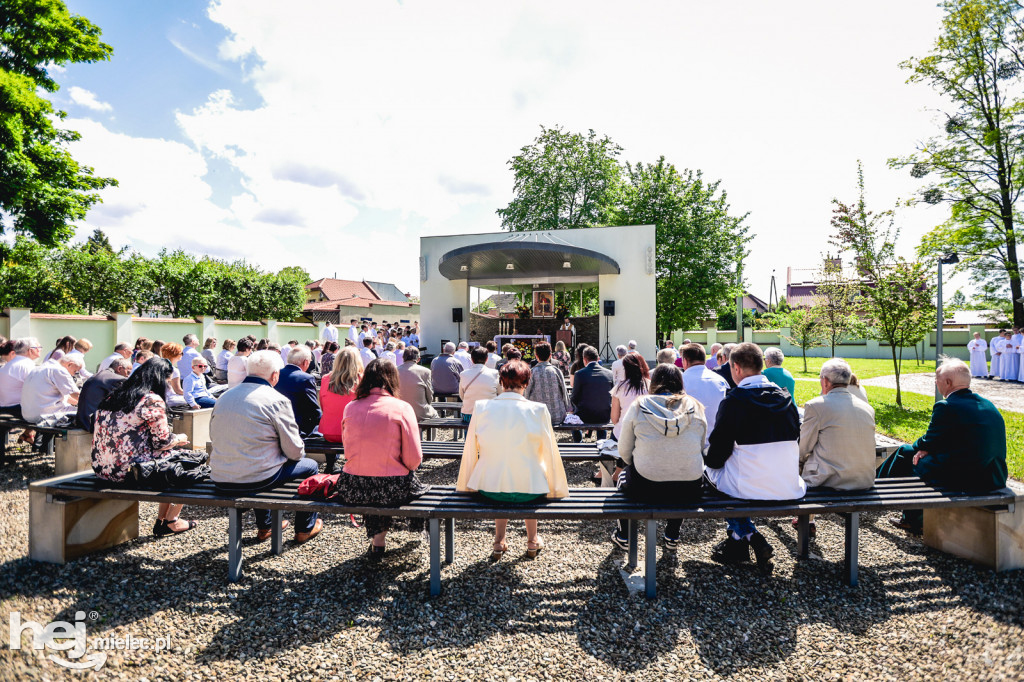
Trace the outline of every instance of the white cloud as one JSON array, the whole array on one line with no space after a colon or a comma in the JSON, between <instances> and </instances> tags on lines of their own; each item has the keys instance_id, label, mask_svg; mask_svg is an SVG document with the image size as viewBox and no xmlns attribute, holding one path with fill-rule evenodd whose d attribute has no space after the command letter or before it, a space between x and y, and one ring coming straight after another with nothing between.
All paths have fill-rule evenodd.
<instances>
[{"instance_id":1,"label":"white cloud","mask_svg":"<svg viewBox=\"0 0 1024 682\"><path fill-rule=\"evenodd\" d=\"M80 106L96 111L106 112L112 111L113 107L108 103L99 100L93 92L77 86L72 86L69 90L69 96L72 102Z\"/></svg>"},{"instance_id":2,"label":"white cloud","mask_svg":"<svg viewBox=\"0 0 1024 682\"><path fill-rule=\"evenodd\" d=\"M188 58L218 73L234 72L235 61L263 102L245 106L228 89L209 93L204 106L177 113L178 126L193 147L162 140L144 140L141 147L97 125L90 164L106 158L123 187L104 192L111 203L90 213L90 219L140 227L151 244L186 236L221 252L243 255L270 269L301 263L313 273L396 281L402 289L416 291L419 235L498 230L497 210L511 198L512 176L505 162L538 134L541 124L609 135L625 148L623 160L655 161L661 154L681 168L702 168L708 180L721 179L736 213L753 212L747 223L758 236L747 268L754 293L765 294L772 268L784 283L786 265L805 267L826 249L831 197L853 198L856 160L864 159L871 204L881 209L913 191L916 181L885 166L885 158L907 152L930 128L923 106L935 104L926 89L907 85L898 61L927 51L936 34L939 15L932 0L825 4L812 0L790 4L544 1L489 5L465 0L393 3L296 2L284 14L277 0L215 0L208 15L230 35L218 45L192 49L171 41ZM238 173L243 189L218 207L211 202L204 159L220 158ZM922 209L904 213L907 243L943 217ZM367 228L366 215L384 217Z\"/></svg>"}]
</instances>

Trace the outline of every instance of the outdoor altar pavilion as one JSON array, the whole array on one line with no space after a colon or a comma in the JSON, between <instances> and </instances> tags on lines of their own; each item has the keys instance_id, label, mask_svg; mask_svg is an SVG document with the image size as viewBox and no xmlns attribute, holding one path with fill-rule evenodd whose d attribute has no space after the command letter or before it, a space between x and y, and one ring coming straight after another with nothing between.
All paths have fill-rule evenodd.
<instances>
[{"instance_id":1,"label":"outdoor altar pavilion","mask_svg":"<svg viewBox=\"0 0 1024 682\"><path fill-rule=\"evenodd\" d=\"M470 287L498 291L534 291L533 300L542 313L554 318L553 300L547 301L544 292L555 292L597 286L599 290L597 338L577 338L601 349L606 341L613 347L630 339L637 340L640 352L653 359L656 349L655 225L640 225L559 230L421 237L420 277L421 344L434 354L439 352L443 340L469 340ZM608 301L613 302L614 315L606 315Z\"/></svg>"}]
</instances>

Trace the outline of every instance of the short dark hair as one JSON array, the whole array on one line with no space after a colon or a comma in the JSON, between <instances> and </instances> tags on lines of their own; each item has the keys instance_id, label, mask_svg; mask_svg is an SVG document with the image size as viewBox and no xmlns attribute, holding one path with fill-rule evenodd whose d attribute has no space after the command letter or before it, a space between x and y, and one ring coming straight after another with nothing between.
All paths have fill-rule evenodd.
<instances>
[{"instance_id":1,"label":"short dark hair","mask_svg":"<svg viewBox=\"0 0 1024 682\"><path fill-rule=\"evenodd\" d=\"M762 352L759 346L753 343L747 342L739 344L733 348L729 357L730 363L751 372L761 372L764 365Z\"/></svg>"},{"instance_id":2,"label":"short dark hair","mask_svg":"<svg viewBox=\"0 0 1024 682\"><path fill-rule=\"evenodd\" d=\"M243 337L237 342L236 351L240 353L252 349L254 345L252 341L249 337Z\"/></svg>"},{"instance_id":3,"label":"short dark hair","mask_svg":"<svg viewBox=\"0 0 1024 682\"><path fill-rule=\"evenodd\" d=\"M485 343L484 345L488 352L493 353L496 351L497 347L494 341L490 340Z\"/></svg>"},{"instance_id":4,"label":"short dark hair","mask_svg":"<svg viewBox=\"0 0 1024 682\"><path fill-rule=\"evenodd\" d=\"M488 358L488 352L486 348L481 346L477 346L472 349L470 354L472 362L475 364L485 364Z\"/></svg>"},{"instance_id":5,"label":"short dark hair","mask_svg":"<svg viewBox=\"0 0 1024 682\"><path fill-rule=\"evenodd\" d=\"M529 365L517 357L506 362L499 371L499 377L502 387L508 390L513 390L524 388L528 385L531 374Z\"/></svg>"},{"instance_id":6,"label":"short dark hair","mask_svg":"<svg viewBox=\"0 0 1024 682\"><path fill-rule=\"evenodd\" d=\"M599 353L595 347L587 345L583 350L583 359L588 363L599 359Z\"/></svg>"},{"instance_id":7,"label":"short dark hair","mask_svg":"<svg viewBox=\"0 0 1024 682\"><path fill-rule=\"evenodd\" d=\"M662 364L658 364L651 374L651 381L649 391L651 395L667 394L676 395L684 392L684 386L682 373L679 368L674 365Z\"/></svg>"},{"instance_id":8,"label":"short dark hair","mask_svg":"<svg viewBox=\"0 0 1024 682\"><path fill-rule=\"evenodd\" d=\"M551 355L551 347L549 343L545 342L540 342L534 346L534 352L538 360L542 362L549 360Z\"/></svg>"},{"instance_id":9,"label":"short dark hair","mask_svg":"<svg viewBox=\"0 0 1024 682\"><path fill-rule=\"evenodd\" d=\"M374 359L365 367L363 376L356 388L356 400L368 397L371 390L379 387L396 398L400 397L399 388L400 384L398 371L393 362L378 359Z\"/></svg>"},{"instance_id":10,"label":"short dark hair","mask_svg":"<svg viewBox=\"0 0 1024 682\"><path fill-rule=\"evenodd\" d=\"M509 361L522 358L522 354L521 351L514 347L509 349L506 355L506 361Z\"/></svg>"},{"instance_id":11,"label":"short dark hair","mask_svg":"<svg viewBox=\"0 0 1024 682\"><path fill-rule=\"evenodd\" d=\"M372 337L366 336L368 337L364 337L363 342L364 347L369 347L372 345L373 341Z\"/></svg>"},{"instance_id":12,"label":"short dark hair","mask_svg":"<svg viewBox=\"0 0 1024 682\"><path fill-rule=\"evenodd\" d=\"M692 343L684 345L680 350L680 353L684 360L689 363L704 363L706 360L706 354L704 348L699 344Z\"/></svg>"}]
</instances>

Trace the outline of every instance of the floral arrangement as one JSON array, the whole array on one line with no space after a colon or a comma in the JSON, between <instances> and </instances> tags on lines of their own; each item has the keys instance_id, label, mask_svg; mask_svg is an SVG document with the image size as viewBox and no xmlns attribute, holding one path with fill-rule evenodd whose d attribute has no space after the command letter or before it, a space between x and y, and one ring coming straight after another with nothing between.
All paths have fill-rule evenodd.
<instances>
[{"instance_id":1,"label":"floral arrangement","mask_svg":"<svg viewBox=\"0 0 1024 682\"><path fill-rule=\"evenodd\" d=\"M515 306L515 310L517 314L520 319L525 319L531 317L532 313L532 309L530 305L524 304L520 304Z\"/></svg>"},{"instance_id":2,"label":"floral arrangement","mask_svg":"<svg viewBox=\"0 0 1024 682\"><path fill-rule=\"evenodd\" d=\"M555 308L555 314L558 320L562 320L569 315L569 307L563 303L564 304L558 304Z\"/></svg>"},{"instance_id":3,"label":"floral arrangement","mask_svg":"<svg viewBox=\"0 0 1024 682\"><path fill-rule=\"evenodd\" d=\"M522 354L522 358L527 361L532 361L534 357L533 343L531 339L515 339L510 341L514 346Z\"/></svg>"}]
</instances>

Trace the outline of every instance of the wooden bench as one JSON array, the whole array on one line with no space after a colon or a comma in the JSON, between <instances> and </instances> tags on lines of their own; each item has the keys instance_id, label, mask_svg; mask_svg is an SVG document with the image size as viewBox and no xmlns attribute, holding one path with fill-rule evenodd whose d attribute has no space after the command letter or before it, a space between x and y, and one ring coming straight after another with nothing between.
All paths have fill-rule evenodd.
<instances>
[{"instance_id":1,"label":"wooden bench","mask_svg":"<svg viewBox=\"0 0 1024 682\"><path fill-rule=\"evenodd\" d=\"M559 443L559 453L564 461L615 461L614 457L599 453L593 443L564 443ZM464 443L453 441L422 441L421 446L424 459L447 459L454 460L461 459ZM333 454L344 457L344 446L340 443L328 442L320 438L309 438L304 440L307 455Z\"/></svg>"},{"instance_id":2,"label":"wooden bench","mask_svg":"<svg viewBox=\"0 0 1024 682\"><path fill-rule=\"evenodd\" d=\"M464 430L468 428L468 424L464 423L461 418L436 418L434 419L426 419L418 421L420 428L434 429L441 428L446 428L458 430ZM603 430L610 433L615 425L610 423L596 424L584 424L572 425L561 423L563 424L554 425L553 429L557 432L599 430Z\"/></svg>"},{"instance_id":3,"label":"wooden bench","mask_svg":"<svg viewBox=\"0 0 1024 682\"><path fill-rule=\"evenodd\" d=\"M629 524L629 565L637 566L638 527L644 522L645 546L645 591L648 598L656 597L656 528L659 520L678 518L782 517L799 516L798 557L807 558L809 543L808 514L839 513L845 518L843 579L853 587L858 582L859 513L921 508L994 507L1015 515L1017 531L1024 534L1024 512L1013 505L1024 493L1007 488L987 494L967 494L937 489L916 478L880 479L871 490L847 492L813 489L800 501L745 501L710 492L699 502L685 505L652 507L630 500L612 488L573 488L567 498L503 506L476 495L457 492L450 486L434 486L429 493L402 507L364 507L298 498L298 481L292 481L268 491L236 497L220 493L210 481L183 489L161 492L114 487L90 473L81 473L30 483L30 558L58 563L138 537L138 502L157 502L226 508L229 515L229 580L236 581L242 577L242 512L252 507L273 512L272 552L283 552L282 512L289 511L347 514L369 514L426 519L429 531L430 595L441 593L440 529L443 521L445 532L445 564L454 559L454 520L459 519L627 520ZM118 504L107 511L93 506L104 504Z\"/></svg>"},{"instance_id":4,"label":"wooden bench","mask_svg":"<svg viewBox=\"0 0 1024 682\"><path fill-rule=\"evenodd\" d=\"M0 467L5 467L16 459L29 456L25 454L14 454L10 452L8 443L10 431L31 429L38 432L55 436L47 445L47 454L54 456L55 474L60 475L91 469L91 456L92 434L84 430L73 427L43 427L5 415L0 415Z\"/></svg>"}]
</instances>

